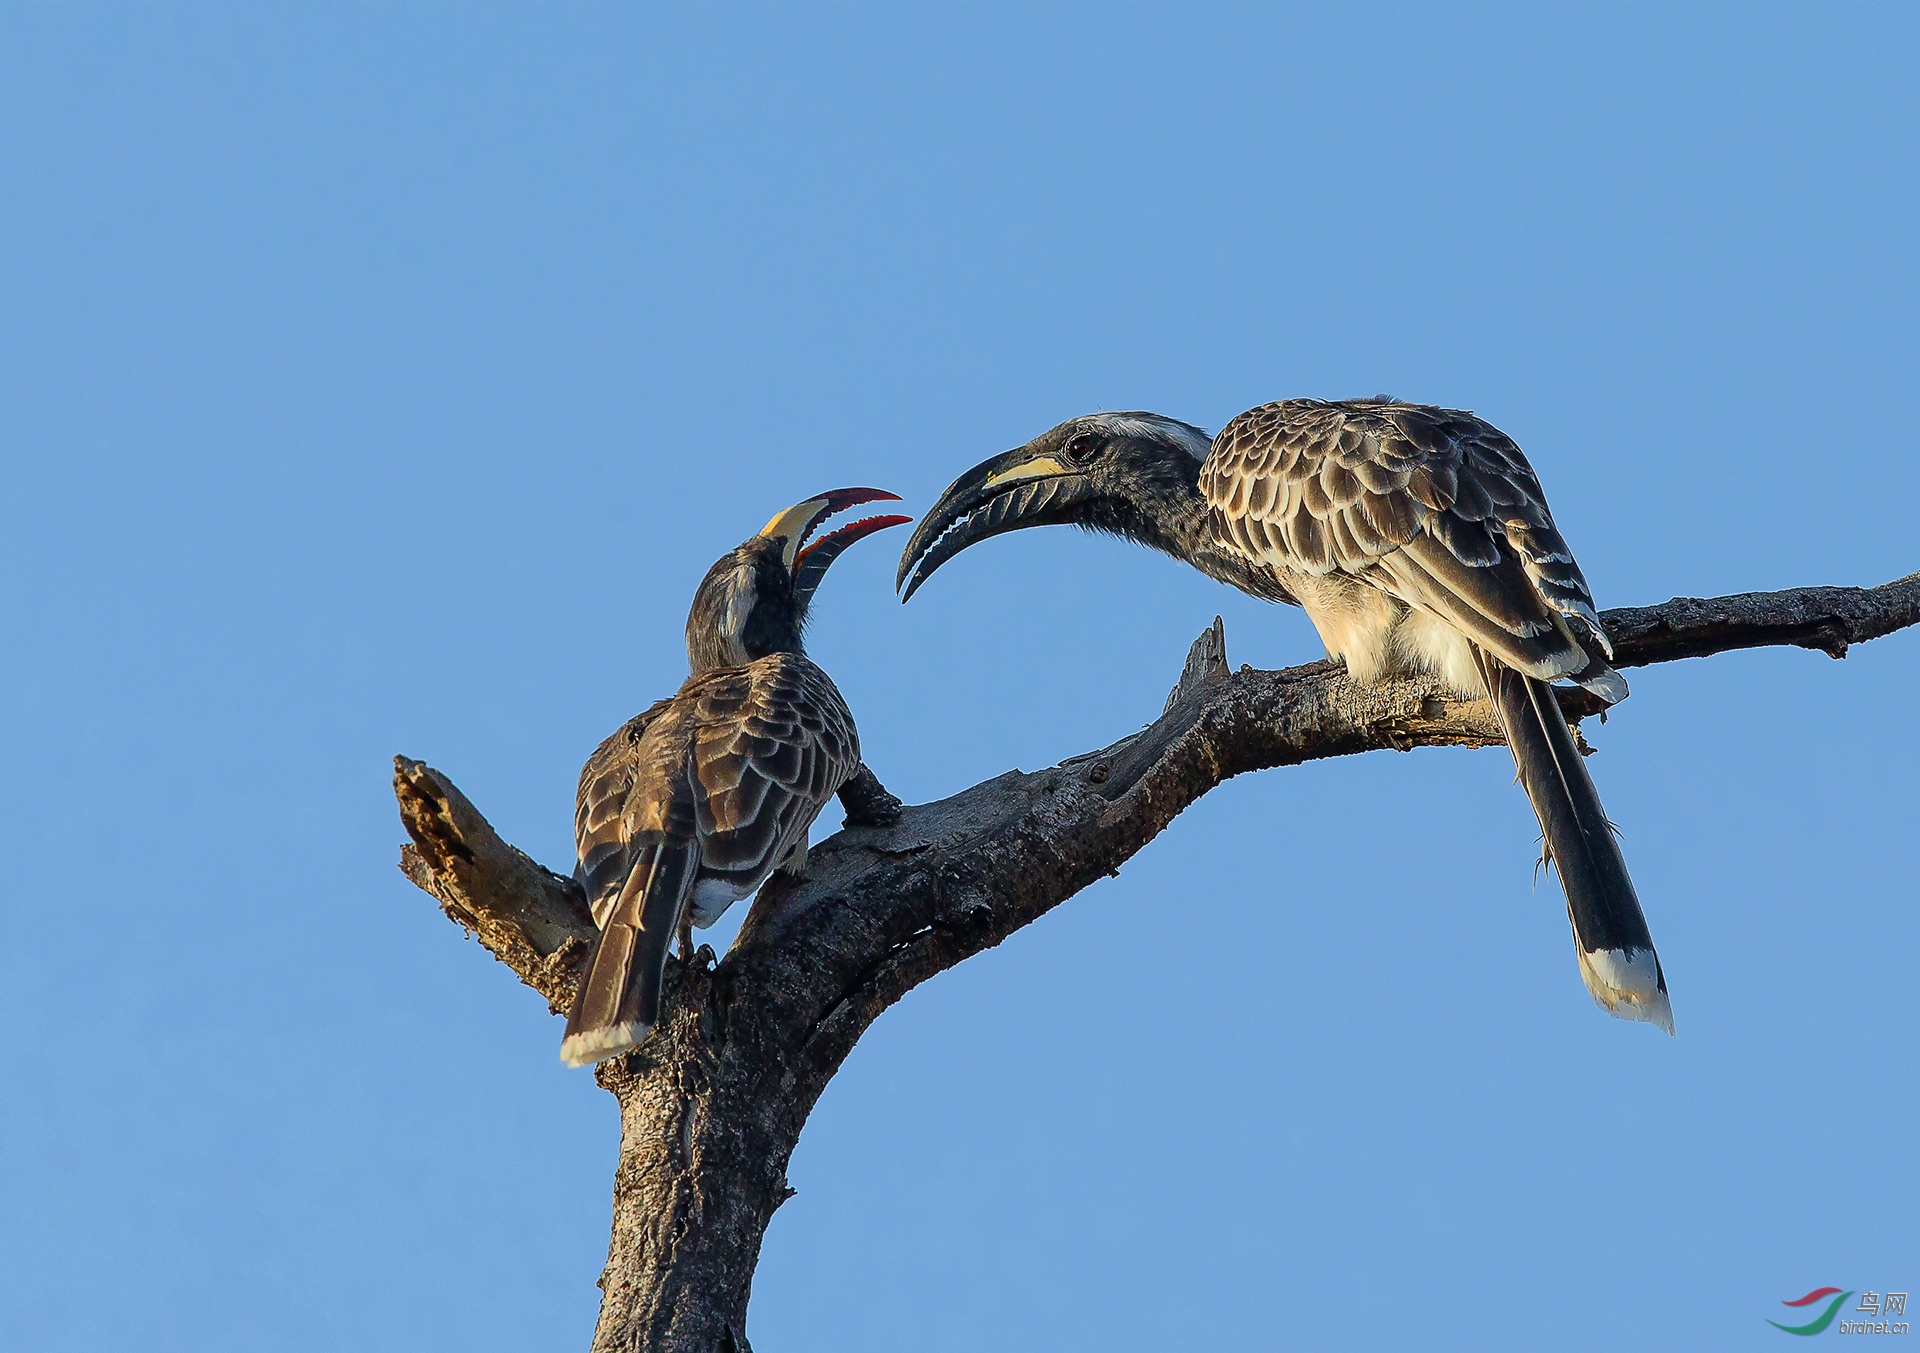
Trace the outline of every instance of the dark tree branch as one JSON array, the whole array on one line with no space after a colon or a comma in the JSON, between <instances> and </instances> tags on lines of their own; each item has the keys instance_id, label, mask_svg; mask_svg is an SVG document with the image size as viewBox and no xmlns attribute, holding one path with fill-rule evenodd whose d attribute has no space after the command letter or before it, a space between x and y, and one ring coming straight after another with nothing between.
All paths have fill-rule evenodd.
<instances>
[{"instance_id":1,"label":"dark tree branch","mask_svg":"<svg viewBox=\"0 0 1920 1353\"><path fill-rule=\"evenodd\" d=\"M1838 660L1845 657L1849 647L1915 624L1920 600L1920 572L1875 588L1813 587L1768 593L1750 593L1712 599L1677 598L1658 606L1616 609L1605 613L1605 624L1616 645L1616 666L1634 666L1754 647L1781 645L1817 649Z\"/></svg>"},{"instance_id":2,"label":"dark tree branch","mask_svg":"<svg viewBox=\"0 0 1920 1353\"><path fill-rule=\"evenodd\" d=\"M872 826L887 826L897 821L904 806L901 800L886 790L871 769L862 764L852 779L840 789L838 794L846 814L843 825L849 827Z\"/></svg>"},{"instance_id":3,"label":"dark tree branch","mask_svg":"<svg viewBox=\"0 0 1920 1353\"><path fill-rule=\"evenodd\" d=\"M1219 620L1197 640L1163 713L1142 732L1037 773L1013 771L934 803L903 808L866 772L846 799L849 826L810 852L809 877L763 888L729 954L714 967L711 949L671 973L660 1027L643 1047L596 1073L622 1104L623 1137L597 1350L741 1350L751 1275L765 1227L787 1192L784 1168L813 1103L868 1025L915 985L1001 940L1124 863L1192 802L1226 779L1248 771L1383 748L1492 745L1503 741L1486 702L1458 701L1424 678L1360 686L1329 661L1273 672L1229 669ZM423 764L397 758L395 788L412 844L402 849L402 870L558 1011L570 1000L594 932L578 887L505 844L452 783ZM1811 647L1842 658L1849 646L1920 622L1920 573L1878 588L1800 588L1607 612L1620 667L1768 645ZM1584 691L1561 696L1570 721L1595 711Z\"/></svg>"}]
</instances>

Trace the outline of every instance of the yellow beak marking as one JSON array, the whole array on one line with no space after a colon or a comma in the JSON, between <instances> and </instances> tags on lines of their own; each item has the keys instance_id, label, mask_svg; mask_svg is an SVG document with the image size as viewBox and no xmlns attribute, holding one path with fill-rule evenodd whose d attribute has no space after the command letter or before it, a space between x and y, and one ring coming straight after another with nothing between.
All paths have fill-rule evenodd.
<instances>
[{"instance_id":1,"label":"yellow beak marking","mask_svg":"<svg viewBox=\"0 0 1920 1353\"><path fill-rule=\"evenodd\" d=\"M807 528L828 505L824 497L808 500L787 509L773 517L758 535L765 538L784 537L783 563L789 570L793 567L802 537Z\"/></svg>"},{"instance_id":2,"label":"yellow beak marking","mask_svg":"<svg viewBox=\"0 0 1920 1353\"><path fill-rule=\"evenodd\" d=\"M990 473L984 481L983 488L998 484L1069 473L1068 468L1051 456L1041 456L1005 471Z\"/></svg>"}]
</instances>

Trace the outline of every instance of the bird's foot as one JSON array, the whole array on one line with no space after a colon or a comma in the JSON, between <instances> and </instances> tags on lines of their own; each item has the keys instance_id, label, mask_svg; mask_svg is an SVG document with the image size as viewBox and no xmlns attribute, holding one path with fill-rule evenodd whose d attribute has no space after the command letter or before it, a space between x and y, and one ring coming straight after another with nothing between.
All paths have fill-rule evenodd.
<instances>
[{"instance_id":1,"label":"bird's foot","mask_svg":"<svg viewBox=\"0 0 1920 1353\"><path fill-rule=\"evenodd\" d=\"M678 927L678 936L680 957L683 963L691 963L695 956L695 948L692 933L691 917L682 917Z\"/></svg>"}]
</instances>

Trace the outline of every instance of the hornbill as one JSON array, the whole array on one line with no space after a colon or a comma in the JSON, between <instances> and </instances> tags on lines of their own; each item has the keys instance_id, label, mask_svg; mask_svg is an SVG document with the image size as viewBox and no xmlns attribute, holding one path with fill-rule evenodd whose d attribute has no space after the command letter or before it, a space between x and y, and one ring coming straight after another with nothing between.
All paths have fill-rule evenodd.
<instances>
[{"instance_id":1,"label":"hornbill","mask_svg":"<svg viewBox=\"0 0 1920 1353\"><path fill-rule=\"evenodd\" d=\"M735 901L756 891L774 871L804 872L809 829L819 812L862 768L854 720L834 684L802 651L802 633L814 593L830 564L856 540L912 518L873 515L807 543L821 521L853 505L898 497L881 489L851 488L822 493L776 515L761 532L716 561L696 591L685 632L691 674L674 697L656 703L604 740L582 769L576 801L577 879L585 890L600 933L567 1022L560 1058L579 1067L622 1054L642 1041L657 1021L667 953L676 932L691 956L690 925L709 926Z\"/></svg>"},{"instance_id":2,"label":"hornbill","mask_svg":"<svg viewBox=\"0 0 1920 1353\"><path fill-rule=\"evenodd\" d=\"M1612 704L1628 694L1584 577L1555 525L1533 469L1512 439L1472 413L1382 398L1346 401L1282 400L1240 414L1211 439L1198 427L1150 413L1100 413L1073 419L959 477L925 516L903 553L897 580L906 601L944 561L979 540L1026 527L1064 522L1119 535L1165 552L1257 597L1302 605L1328 649L1361 682L1396 673L1431 672L1464 698L1491 698L1542 829L1544 858L1555 867L1566 895L1580 971L1597 1004L1616 1016L1673 1028L1664 976L1617 841L1548 683L1570 679Z\"/></svg>"}]
</instances>

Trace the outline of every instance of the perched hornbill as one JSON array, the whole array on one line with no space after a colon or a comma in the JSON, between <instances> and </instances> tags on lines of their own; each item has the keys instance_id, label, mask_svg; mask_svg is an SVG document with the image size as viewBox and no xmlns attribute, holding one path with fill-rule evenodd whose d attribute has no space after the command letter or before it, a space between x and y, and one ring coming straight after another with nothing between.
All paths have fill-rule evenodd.
<instances>
[{"instance_id":1,"label":"perched hornbill","mask_svg":"<svg viewBox=\"0 0 1920 1353\"><path fill-rule=\"evenodd\" d=\"M923 518L902 556L898 577L906 599L945 561L974 542L1025 527L1063 522L1120 535L1168 553L1252 595L1302 605L1328 649L1361 682L1398 672L1431 671L1464 697L1492 699L1567 898L1580 971L1595 1000L1610 1013L1673 1029L1664 976L1613 832L1548 683L1571 679L1613 704L1627 695L1583 575L1554 523L1534 472L1514 441L1474 414L1380 398L1333 402L1293 400L1264 405L1232 419L1212 440L1199 428L1151 413L1102 413L1073 419L961 476Z\"/></svg>"},{"instance_id":2,"label":"perched hornbill","mask_svg":"<svg viewBox=\"0 0 1920 1353\"><path fill-rule=\"evenodd\" d=\"M870 488L825 492L778 514L761 532L714 563L696 593L685 630L691 675L673 698L658 702L606 739L583 767L576 802L577 877L587 894L600 934L567 1023L560 1057L571 1066L589 1065L625 1052L643 1040L657 1019L667 953L676 932L691 953L690 924L706 927L780 868L796 874L804 869L809 828L825 804L861 770L855 723L833 681L802 652L802 632L814 592L831 563L853 542L909 517L875 515L806 543L820 521L851 506L898 496Z\"/></svg>"}]
</instances>

